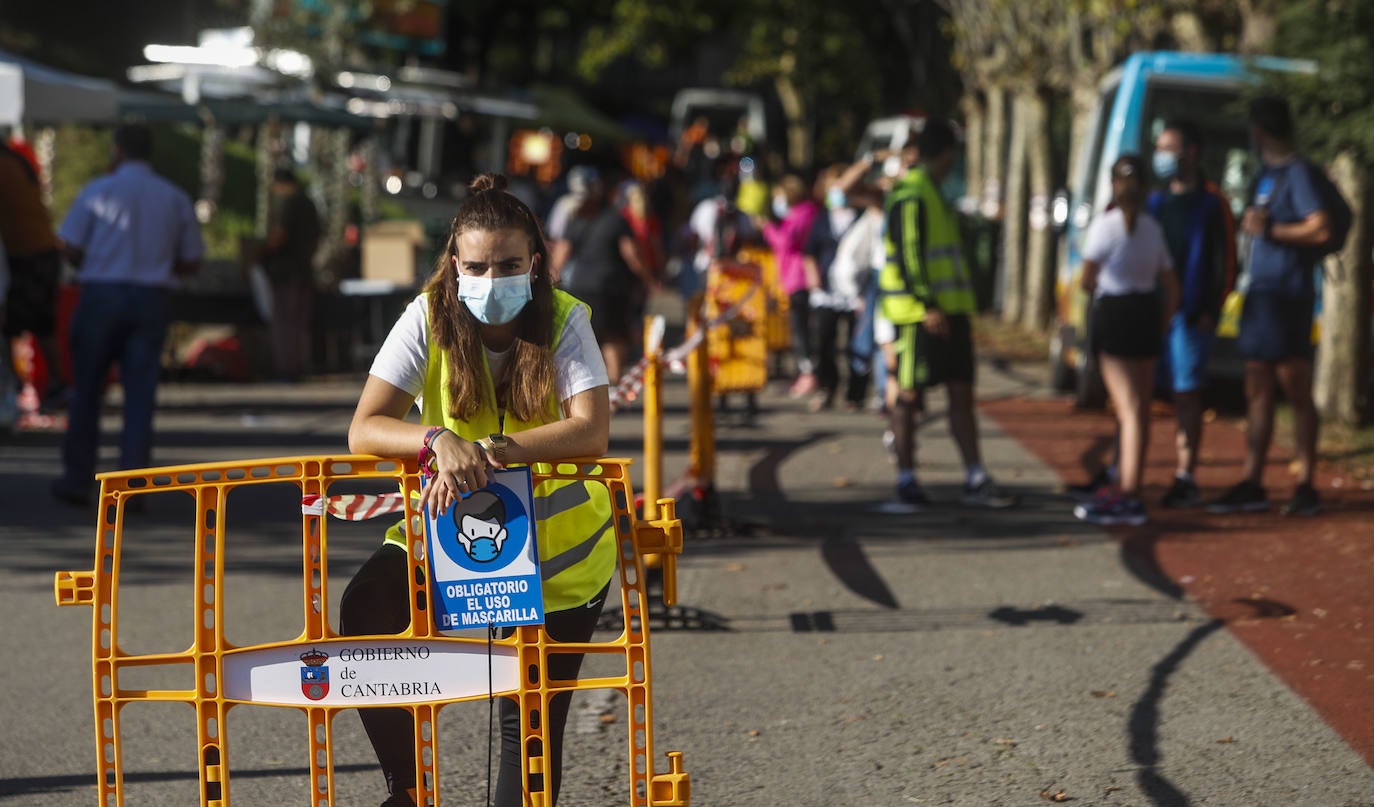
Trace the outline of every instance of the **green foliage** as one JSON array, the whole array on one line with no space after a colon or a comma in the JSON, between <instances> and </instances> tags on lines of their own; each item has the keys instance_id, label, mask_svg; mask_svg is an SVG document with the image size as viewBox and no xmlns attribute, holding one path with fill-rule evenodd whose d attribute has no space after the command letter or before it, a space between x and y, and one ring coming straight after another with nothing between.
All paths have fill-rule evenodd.
<instances>
[{"instance_id":1,"label":"green foliage","mask_svg":"<svg viewBox=\"0 0 1374 807\"><path fill-rule=\"evenodd\" d=\"M59 226L80 190L86 183L107 171L111 161L112 133L106 130L74 125L57 126L51 179L52 191L51 212L55 228Z\"/></svg>"},{"instance_id":2,"label":"green foliage","mask_svg":"<svg viewBox=\"0 0 1374 807\"><path fill-rule=\"evenodd\" d=\"M641 0L616 0L608 22L588 26L577 65L578 70L585 79L594 79L620 57L630 55L646 67L662 67L672 55L721 27L718 23L727 16L731 4L717 0L681 0L671 3L645 2Z\"/></svg>"},{"instance_id":3,"label":"green foliage","mask_svg":"<svg viewBox=\"0 0 1374 807\"><path fill-rule=\"evenodd\" d=\"M1266 75L1265 89L1289 98L1302 147L1314 158L1327 161L1342 151L1350 151L1363 163L1374 157L1374 4L1364 0L1290 0L1279 9L1275 50L1279 55L1314 60L1318 67L1315 75L1272 72Z\"/></svg>"}]
</instances>

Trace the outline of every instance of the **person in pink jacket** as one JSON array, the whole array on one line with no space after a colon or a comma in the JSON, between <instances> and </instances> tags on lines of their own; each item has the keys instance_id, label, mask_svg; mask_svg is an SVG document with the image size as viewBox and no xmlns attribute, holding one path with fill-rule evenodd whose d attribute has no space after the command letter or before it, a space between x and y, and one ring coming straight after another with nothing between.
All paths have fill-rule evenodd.
<instances>
[{"instance_id":1,"label":"person in pink jacket","mask_svg":"<svg viewBox=\"0 0 1374 807\"><path fill-rule=\"evenodd\" d=\"M772 200L773 219L762 224L762 230L777 262L779 282L784 293L788 294L792 344L798 374L788 393L793 397L805 397L817 388L813 362L809 298L810 290L818 286L818 278L808 276L805 266L805 249L812 226L821 209L810 195L807 184L798 175L788 174L774 188Z\"/></svg>"}]
</instances>

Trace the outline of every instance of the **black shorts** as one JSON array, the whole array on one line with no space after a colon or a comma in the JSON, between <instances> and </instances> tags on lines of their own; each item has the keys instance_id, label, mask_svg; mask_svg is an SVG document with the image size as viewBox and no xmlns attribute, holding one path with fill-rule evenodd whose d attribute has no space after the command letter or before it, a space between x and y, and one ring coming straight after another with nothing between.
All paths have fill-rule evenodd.
<instances>
[{"instance_id":1,"label":"black shorts","mask_svg":"<svg viewBox=\"0 0 1374 807\"><path fill-rule=\"evenodd\" d=\"M904 390L918 389L953 382L974 383L975 367L970 318L967 314L947 315L948 332L944 337L935 336L928 331L923 322L898 326L895 345L896 357L896 376L900 388Z\"/></svg>"},{"instance_id":2,"label":"black shorts","mask_svg":"<svg viewBox=\"0 0 1374 807\"><path fill-rule=\"evenodd\" d=\"M9 266L11 280L7 298L4 303L3 328L0 332L4 337L11 338L26 332L42 337L53 334L56 326L57 297L62 265L56 250L23 257L9 256Z\"/></svg>"},{"instance_id":3,"label":"black shorts","mask_svg":"<svg viewBox=\"0 0 1374 807\"><path fill-rule=\"evenodd\" d=\"M1273 362L1289 359L1313 359L1313 349L1311 337L1315 297L1302 295L1296 296L1278 292L1251 290L1246 293L1240 319L1236 348L1237 355L1243 359L1252 361Z\"/></svg>"},{"instance_id":4,"label":"black shorts","mask_svg":"<svg viewBox=\"0 0 1374 807\"><path fill-rule=\"evenodd\" d=\"M1163 342L1161 301L1157 292L1147 292L1118 295L1108 295L1097 298L1093 303L1090 339L1093 351L1120 358L1135 359L1156 358L1161 354Z\"/></svg>"},{"instance_id":5,"label":"black shorts","mask_svg":"<svg viewBox=\"0 0 1374 807\"><path fill-rule=\"evenodd\" d=\"M575 293L576 297L586 303L590 309L590 322L595 335L599 342L627 340L631 333L630 323L635 309L631 295L625 294L610 294L599 292Z\"/></svg>"}]
</instances>

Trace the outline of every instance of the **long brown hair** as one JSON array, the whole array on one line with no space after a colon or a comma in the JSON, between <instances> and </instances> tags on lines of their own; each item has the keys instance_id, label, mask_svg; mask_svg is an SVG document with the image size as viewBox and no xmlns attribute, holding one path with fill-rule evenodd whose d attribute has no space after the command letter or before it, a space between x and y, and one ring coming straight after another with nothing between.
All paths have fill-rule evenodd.
<instances>
[{"instance_id":1,"label":"long brown hair","mask_svg":"<svg viewBox=\"0 0 1374 807\"><path fill-rule=\"evenodd\" d=\"M448 415L459 420L471 420L481 409L488 395L501 391L506 411L522 422L553 414L549 398L555 381L552 354L554 318L553 289L548 273L549 255L540 227L530 208L506 190L507 178L500 174L480 174L470 183L468 196L453 219L448 240L424 289L429 296L429 326L438 347L444 351L451 367L445 405ZM486 367L479 322L459 297L455 261L459 236L474 229L489 232L514 228L528 235L531 254L539 256L531 273L532 298L517 317L518 328L512 354L494 388Z\"/></svg>"}]
</instances>

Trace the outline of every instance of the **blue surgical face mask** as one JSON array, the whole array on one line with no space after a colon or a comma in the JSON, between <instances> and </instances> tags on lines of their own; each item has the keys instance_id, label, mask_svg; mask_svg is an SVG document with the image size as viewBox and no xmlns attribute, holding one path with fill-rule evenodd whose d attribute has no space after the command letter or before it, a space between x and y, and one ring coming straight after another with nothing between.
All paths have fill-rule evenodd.
<instances>
[{"instance_id":1,"label":"blue surgical face mask","mask_svg":"<svg viewBox=\"0 0 1374 807\"><path fill-rule=\"evenodd\" d=\"M782 196L775 196L772 200L772 210L775 216L780 219L785 218L790 210L790 206L787 202L786 198Z\"/></svg>"},{"instance_id":2,"label":"blue surgical face mask","mask_svg":"<svg viewBox=\"0 0 1374 807\"><path fill-rule=\"evenodd\" d=\"M493 278L459 274L458 295L478 321L491 325L502 325L511 322L532 298L532 271L517 275Z\"/></svg>"},{"instance_id":3,"label":"blue surgical face mask","mask_svg":"<svg viewBox=\"0 0 1374 807\"><path fill-rule=\"evenodd\" d=\"M1155 176L1161 180L1168 181L1176 177L1178 173L1179 164L1178 155L1170 151L1156 150L1152 156L1152 169Z\"/></svg>"},{"instance_id":4,"label":"blue surgical face mask","mask_svg":"<svg viewBox=\"0 0 1374 807\"><path fill-rule=\"evenodd\" d=\"M833 187L827 190L826 197L826 204L828 209L838 209L846 206L847 202L847 197L843 190L837 187Z\"/></svg>"}]
</instances>

